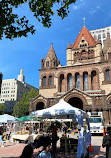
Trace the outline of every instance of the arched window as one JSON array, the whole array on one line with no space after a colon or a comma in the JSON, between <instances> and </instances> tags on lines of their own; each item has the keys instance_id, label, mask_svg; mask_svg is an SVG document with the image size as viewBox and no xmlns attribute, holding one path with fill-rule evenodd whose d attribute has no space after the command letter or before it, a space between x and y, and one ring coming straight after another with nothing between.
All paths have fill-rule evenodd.
<instances>
[{"instance_id":1,"label":"arched window","mask_svg":"<svg viewBox=\"0 0 111 158\"><path fill-rule=\"evenodd\" d=\"M110 81L110 72L108 68L105 72L106 74L106 80L109 81Z\"/></svg>"},{"instance_id":2,"label":"arched window","mask_svg":"<svg viewBox=\"0 0 111 158\"><path fill-rule=\"evenodd\" d=\"M52 78L53 80L52 76L49 76L49 86L52 86L53 85Z\"/></svg>"},{"instance_id":3,"label":"arched window","mask_svg":"<svg viewBox=\"0 0 111 158\"><path fill-rule=\"evenodd\" d=\"M43 79L43 86L46 86L46 76L44 76Z\"/></svg>"},{"instance_id":4,"label":"arched window","mask_svg":"<svg viewBox=\"0 0 111 158\"><path fill-rule=\"evenodd\" d=\"M64 75L62 73L60 76L60 92L63 92L64 90Z\"/></svg>"},{"instance_id":5,"label":"arched window","mask_svg":"<svg viewBox=\"0 0 111 158\"><path fill-rule=\"evenodd\" d=\"M97 71L92 71L91 74L91 86L92 90L98 90L99 85L98 80L98 76L96 72Z\"/></svg>"},{"instance_id":6,"label":"arched window","mask_svg":"<svg viewBox=\"0 0 111 158\"><path fill-rule=\"evenodd\" d=\"M85 72L83 74L83 90L86 91L88 90L88 74L89 73Z\"/></svg>"},{"instance_id":7,"label":"arched window","mask_svg":"<svg viewBox=\"0 0 111 158\"><path fill-rule=\"evenodd\" d=\"M72 88L72 76L73 75L69 74L67 76L67 90L71 90Z\"/></svg>"},{"instance_id":8,"label":"arched window","mask_svg":"<svg viewBox=\"0 0 111 158\"><path fill-rule=\"evenodd\" d=\"M78 89L80 89L80 77L79 73L76 73L75 76L75 87Z\"/></svg>"}]
</instances>

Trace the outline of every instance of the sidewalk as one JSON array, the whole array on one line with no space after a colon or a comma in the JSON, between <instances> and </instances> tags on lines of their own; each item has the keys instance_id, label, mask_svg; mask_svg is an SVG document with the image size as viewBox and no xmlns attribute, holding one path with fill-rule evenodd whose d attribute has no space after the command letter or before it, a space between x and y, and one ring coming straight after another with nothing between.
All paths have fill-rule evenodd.
<instances>
[{"instance_id":1,"label":"sidewalk","mask_svg":"<svg viewBox=\"0 0 111 158\"><path fill-rule=\"evenodd\" d=\"M3 145L5 145L5 147L1 148L1 143L0 146L0 158L19 158L23 150L23 148L28 144L18 143L13 143L7 142ZM101 146L102 136L101 138L95 137L93 137L92 144L92 150L94 151L90 152L89 157L90 158L105 158L105 148L102 148ZM76 158L76 153L75 153L72 151L70 151L67 157L74 158ZM57 154L58 156L58 158L65 158L64 153L61 152ZM34 155L38 154L36 152L36 148L34 151ZM58 142L58 146L57 144L58 148L60 144L59 145L59 141Z\"/></svg>"}]
</instances>

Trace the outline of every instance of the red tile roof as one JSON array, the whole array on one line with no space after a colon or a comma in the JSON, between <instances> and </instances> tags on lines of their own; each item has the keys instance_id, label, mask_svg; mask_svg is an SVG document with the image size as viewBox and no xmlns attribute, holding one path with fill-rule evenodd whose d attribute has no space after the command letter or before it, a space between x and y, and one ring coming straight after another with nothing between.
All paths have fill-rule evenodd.
<instances>
[{"instance_id":1,"label":"red tile roof","mask_svg":"<svg viewBox=\"0 0 111 158\"><path fill-rule=\"evenodd\" d=\"M95 45L96 43L96 41L93 37L89 31L86 27L85 25L80 32L77 38L72 47L73 48L75 49L78 48L78 43L80 43L82 37L84 37L87 42L88 42L89 46Z\"/></svg>"}]
</instances>

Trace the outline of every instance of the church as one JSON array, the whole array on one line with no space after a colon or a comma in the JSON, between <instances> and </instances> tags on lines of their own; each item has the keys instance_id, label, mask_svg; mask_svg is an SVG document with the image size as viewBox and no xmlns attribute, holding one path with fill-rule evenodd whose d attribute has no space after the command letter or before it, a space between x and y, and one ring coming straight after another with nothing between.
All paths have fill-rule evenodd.
<instances>
[{"instance_id":1,"label":"church","mask_svg":"<svg viewBox=\"0 0 111 158\"><path fill-rule=\"evenodd\" d=\"M46 108L50 107L55 104L61 99L63 99L71 105L75 107L79 108L87 112L102 111L105 121L106 126L111 123L111 66L111 39L108 33L103 49L100 39L95 40L85 25L83 27L75 41L71 46L70 41L66 49L66 55L67 57L66 62L66 66L62 66L58 58L57 57L52 44L47 54L46 58L41 60L40 79L39 95L31 99L30 102L29 112Z\"/></svg>"}]
</instances>

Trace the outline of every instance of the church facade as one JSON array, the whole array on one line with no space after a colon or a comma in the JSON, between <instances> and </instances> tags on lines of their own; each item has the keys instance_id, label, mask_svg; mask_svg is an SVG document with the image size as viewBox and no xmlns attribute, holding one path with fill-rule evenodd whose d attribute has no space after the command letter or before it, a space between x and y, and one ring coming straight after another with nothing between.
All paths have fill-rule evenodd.
<instances>
[{"instance_id":1,"label":"church facade","mask_svg":"<svg viewBox=\"0 0 111 158\"><path fill-rule=\"evenodd\" d=\"M38 110L49 107L57 103L61 99L63 99L71 105L78 108L82 109L87 112L96 111L102 111L105 119L105 124L108 125L111 121L111 64L111 40L108 34L107 35L106 41L103 48L100 39L95 40L85 25L80 32L73 45L69 43L67 47L67 63L65 67L61 65L59 60L56 55L52 43L46 58L41 60L40 79L39 95L34 98L30 99L30 103L29 112L33 111Z\"/></svg>"}]
</instances>

